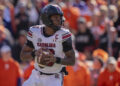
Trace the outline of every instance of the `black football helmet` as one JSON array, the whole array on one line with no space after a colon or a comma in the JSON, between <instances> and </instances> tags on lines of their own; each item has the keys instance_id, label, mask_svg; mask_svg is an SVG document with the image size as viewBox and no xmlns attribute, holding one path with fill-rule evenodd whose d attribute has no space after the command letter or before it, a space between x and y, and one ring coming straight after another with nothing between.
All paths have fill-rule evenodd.
<instances>
[{"instance_id":1,"label":"black football helmet","mask_svg":"<svg viewBox=\"0 0 120 86\"><path fill-rule=\"evenodd\" d=\"M52 19L51 21L51 16L56 15L60 15L61 17L61 27L62 25L62 24L64 21L63 13L61 9L58 5L54 5L50 4L46 6L41 10L41 19L43 23L44 24L49 27L50 27L56 31L60 29L60 26L58 26L54 25Z\"/></svg>"}]
</instances>

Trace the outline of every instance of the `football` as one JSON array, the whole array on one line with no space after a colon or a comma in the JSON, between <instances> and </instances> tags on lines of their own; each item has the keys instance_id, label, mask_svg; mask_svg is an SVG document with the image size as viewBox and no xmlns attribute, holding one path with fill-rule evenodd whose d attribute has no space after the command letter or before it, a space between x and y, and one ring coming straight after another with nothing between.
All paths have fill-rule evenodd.
<instances>
[{"instance_id":1,"label":"football","mask_svg":"<svg viewBox=\"0 0 120 86\"><path fill-rule=\"evenodd\" d=\"M50 56L51 52L50 54L51 51L48 49L41 49L43 50L39 53L41 54L40 57L37 57L37 61L40 68L43 68L47 66L49 67L53 66L54 63L52 62L50 62L46 64L46 60L44 59L49 58L47 59L52 58Z\"/></svg>"}]
</instances>

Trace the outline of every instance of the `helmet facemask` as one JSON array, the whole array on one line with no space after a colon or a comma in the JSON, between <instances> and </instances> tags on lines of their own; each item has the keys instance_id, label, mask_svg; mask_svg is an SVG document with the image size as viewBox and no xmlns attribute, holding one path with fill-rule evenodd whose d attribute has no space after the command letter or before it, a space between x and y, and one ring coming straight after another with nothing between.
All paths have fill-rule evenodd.
<instances>
[{"instance_id":1,"label":"helmet facemask","mask_svg":"<svg viewBox=\"0 0 120 86\"><path fill-rule=\"evenodd\" d=\"M59 20L55 19L52 18L52 16L54 17L56 15L54 15L50 16L49 18L51 22L51 24L47 27L50 27L56 31L60 29L63 24L64 20L63 21L63 16L59 15L60 17L60 19ZM58 25L54 23L57 23L58 21Z\"/></svg>"}]
</instances>

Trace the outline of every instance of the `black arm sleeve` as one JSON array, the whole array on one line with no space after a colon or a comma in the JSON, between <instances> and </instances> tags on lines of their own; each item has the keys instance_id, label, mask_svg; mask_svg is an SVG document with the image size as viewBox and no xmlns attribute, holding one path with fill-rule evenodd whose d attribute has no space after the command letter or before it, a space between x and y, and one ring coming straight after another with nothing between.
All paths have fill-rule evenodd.
<instances>
[{"instance_id":1,"label":"black arm sleeve","mask_svg":"<svg viewBox=\"0 0 120 86\"><path fill-rule=\"evenodd\" d=\"M63 51L66 52L73 49L72 46L72 41L71 37L69 38L62 43L63 47Z\"/></svg>"},{"instance_id":2,"label":"black arm sleeve","mask_svg":"<svg viewBox=\"0 0 120 86\"><path fill-rule=\"evenodd\" d=\"M34 46L32 42L32 41L27 40L26 45L30 47L30 48L34 48Z\"/></svg>"}]
</instances>

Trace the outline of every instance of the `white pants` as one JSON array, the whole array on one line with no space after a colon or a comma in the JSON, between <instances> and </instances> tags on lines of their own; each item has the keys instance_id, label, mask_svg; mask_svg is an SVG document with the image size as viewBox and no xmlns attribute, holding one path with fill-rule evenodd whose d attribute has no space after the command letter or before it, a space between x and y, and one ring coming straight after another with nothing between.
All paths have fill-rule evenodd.
<instances>
[{"instance_id":1,"label":"white pants","mask_svg":"<svg viewBox=\"0 0 120 86\"><path fill-rule=\"evenodd\" d=\"M40 72L35 70L34 68L32 72L32 73L28 80L25 81L22 86L62 86L63 82L62 84L63 80L63 76L62 73L60 73L52 75L40 75Z\"/></svg>"}]
</instances>

